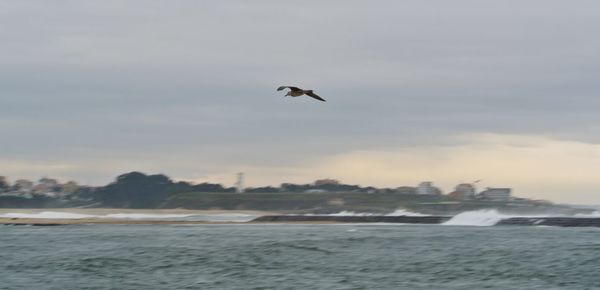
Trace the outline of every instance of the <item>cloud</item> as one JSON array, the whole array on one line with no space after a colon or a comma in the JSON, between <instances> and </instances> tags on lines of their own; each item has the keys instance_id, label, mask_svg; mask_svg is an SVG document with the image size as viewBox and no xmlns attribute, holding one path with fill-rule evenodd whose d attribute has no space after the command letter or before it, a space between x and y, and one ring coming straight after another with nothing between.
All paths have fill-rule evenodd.
<instances>
[{"instance_id":1,"label":"cloud","mask_svg":"<svg viewBox=\"0 0 600 290\"><path fill-rule=\"evenodd\" d=\"M287 176L313 176L294 169L308 160L322 160L355 152L390 151L465 145L454 136L485 134L538 136L563 142L600 144L600 123L597 75L600 70L600 38L594 37L600 21L596 14L600 6L596 1L541 1L482 3L475 1L380 1L376 5L362 1L240 1L169 1L161 2L133 1L71 2L61 5L41 3L9 2L0 4L0 118L0 159L38 164L73 164L82 169L73 176L99 184L126 169L150 169L192 178L211 177L233 168L256 168L283 178ZM313 88L329 102L318 104L308 99L283 98L274 88L284 84Z\"/></svg>"},{"instance_id":2,"label":"cloud","mask_svg":"<svg viewBox=\"0 0 600 290\"><path fill-rule=\"evenodd\" d=\"M263 162L238 155L225 159L220 157L201 154L195 155L177 153L152 155L149 151L126 155L114 155L109 151L96 153L87 157L58 159L53 162L36 161L0 160L4 174L16 178L35 178L46 175L58 177L64 180L73 179L98 185L106 184L118 174L135 170L151 173L164 173L176 179L197 182L214 182L232 185L237 172L245 172L249 186L278 185L283 182L308 183L321 178L335 178L347 183L385 187L414 186L422 181L432 181L448 193L456 184L482 179L480 186L501 187L512 187L516 196L565 202L600 203L599 184L594 175L600 168L600 145L573 141L558 140L541 136L523 135L477 134L456 136L452 142L434 145L419 145L399 147L383 147L332 153L312 158L291 158L277 162ZM270 158L268 154L260 154L258 158Z\"/></svg>"},{"instance_id":3,"label":"cloud","mask_svg":"<svg viewBox=\"0 0 600 290\"><path fill-rule=\"evenodd\" d=\"M417 146L393 149L375 150L376 149L346 152L307 162L288 168L245 168L248 172L248 181L254 184L267 183L276 177L283 181L290 181L308 183L316 179L325 177L336 178L349 183L395 187L405 185L415 185L422 181L433 181L449 193L456 184L482 179L481 186L500 187L513 187L517 196L566 202L600 202L600 184L594 176L600 168L600 145L571 141L565 141L536 136L481 134L459 137L460 141L454 145L438 146Z\"/></svg>"}]
</instances>

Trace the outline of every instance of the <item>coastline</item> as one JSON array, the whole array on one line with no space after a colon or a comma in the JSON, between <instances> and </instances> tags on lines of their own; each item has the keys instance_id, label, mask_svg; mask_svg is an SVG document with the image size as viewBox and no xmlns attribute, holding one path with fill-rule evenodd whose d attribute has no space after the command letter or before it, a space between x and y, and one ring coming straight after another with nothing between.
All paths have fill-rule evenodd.
<instances>
[{"instance_id":1,"label":"coastline","mask_svg":"<svg viewBox=\"0 0 600 290\"><path fill-rule=\"evenodd\" d=\"M223 210L219 209L197 210L177 208L171 209L139 209L117 208L0 208L0 215L10 213L24 213L31 214L43 212L61 212L79 214L97 215L122 213L129 214L178 214L201 215L233 214L243 214L260 216L281 214L280 212L274 211L239 210Z\"/></svg>"},{"instance_id":2,"label":"coastline","mask_svg":"<svg viewBox=\"0 0 600 290\"><path fill-rule=\"evenodd\" d=\"M74 219L42 219L20 218L0 218L0 225L24 225L47 226L72 225L99 224L122 225L182 225L205 224L237 224L248 223L246 222L214 221L194 221L148 220L117 219L94 218Z\"/></svg>"},{"instance_id":3,"label":"coastline","mask_svg":"<svg viewBox=\"0 0 600 290\"><path fill-rule=\"evenodd\" d=\"M176 225L195 224L239 224L248 222L220 220L183 220L172 217L172 215L193 216L213 216L246 215L255 217L282 214L278 212L266 211L240 210L222 210L218 209L206 210L172 209L132 209L110 208L0 208L0 225L37 225L41 226L56 225L101 224L163 225L170 224ZM82 217L69 218L51 217L20 217L2 216L9 214L35 215L41 213L51 213L83 215ZM118 215L149 215L143 218L129 218L119 217ZM108 215L117 215L116 217L102 217Z\"/></svg>"},{"instance_id":4,"label":"coastline","mask_svg":"<svg viewBox=\"0 0 600 290\"><path fill-rule=\"evenodd\" d=\"M222 225L229 224L233 225L250 224L317 224L348 224L347 222L337 221L282 221L266 222L248 221L244 222L238 221L186 221L154 220L106 219L95 218L89 219L32 219L0 218L0 226L4 225L11 226L55 226L78 225Z\"/></svg>"}]
</instances>

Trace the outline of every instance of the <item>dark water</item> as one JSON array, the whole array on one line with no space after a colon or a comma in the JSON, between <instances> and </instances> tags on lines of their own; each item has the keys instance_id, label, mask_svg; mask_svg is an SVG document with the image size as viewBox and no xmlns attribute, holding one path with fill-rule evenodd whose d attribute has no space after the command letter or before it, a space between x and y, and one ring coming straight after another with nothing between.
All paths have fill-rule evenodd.
<instances>
[{"instance_id":1,"label":"dark water","mask_svg":"<svg viewBox=\"0 0 600 290\"><path fill-rule=\"evenodd\" d=\"M0 226L0 289L600 289L600 228L414 226L390 225L229 225L183 226L79 225L54 227Z\"/></svg>"}]
</instances>

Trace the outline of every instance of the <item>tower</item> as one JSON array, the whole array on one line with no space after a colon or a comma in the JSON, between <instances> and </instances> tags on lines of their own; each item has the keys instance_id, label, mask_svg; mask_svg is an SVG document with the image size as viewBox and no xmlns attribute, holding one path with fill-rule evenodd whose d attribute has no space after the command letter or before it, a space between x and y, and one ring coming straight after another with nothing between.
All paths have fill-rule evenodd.
<instances>
[{"instance_id":1,"label":"tower","mask_svg":"<svg viewBox=\"0 0 600 290\"><path fill-rule=\"evenodd\" d=\"M237 176L237 181L235 184L237 194L238 193L242 193L245 191L244 184L244 173L238 173Z\"/></svg>"}]
</instances>

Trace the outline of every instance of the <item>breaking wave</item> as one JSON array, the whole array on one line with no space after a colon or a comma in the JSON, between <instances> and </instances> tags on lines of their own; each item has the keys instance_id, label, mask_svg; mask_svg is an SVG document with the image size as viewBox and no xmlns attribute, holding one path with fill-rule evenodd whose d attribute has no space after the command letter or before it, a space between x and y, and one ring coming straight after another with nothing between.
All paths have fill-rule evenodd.
<instances>
[{"instance_id":1,"label":"breaking wave","mask_svg":"<svg viewBox=\"0 0 600 290\"><path fill-rule=\"evenodd\" d=\"M152 219L163 219L184 218L189 217L194 215L188 214L144 214L122 213L118 213L116 214L109 214L96 216L96 217L101 218L127 219L139 220Z\"/></svg>"},{"instance_id":2,"label":"breaking wave","mask_svg":"<svg viewBox=\"0 0 600 290\"><path fill-rule=\"evenodd\" d=\"M370 213L358 213L351 211L342 211L338 213L328 214L325 215L329 216L371 216L376 215L378 214Z\"/></svg>"},{"instance_id":3,"label":"breaking wave","mask_svg":"<svg viewBox=\"0 0 600 290\"><path fill-rule=\"evenodd\" d=\"M428 216L430 215L408 211L404 209L398 209L393 212L387 214L373 213L363 212L345 211L341 211L337 213L327 214L305 214L305 216L313 216L317 215L332 216Z\"/></svg>"},{"instance_id":4,"label":"breaking wave","mask_svg":"<svg viewBox=\"0 0 600 290\"><path fill-rule=\"evenodd\" d=\"M500 220L512 217L512 216L499 213L496 209L489 210L485 210L469 211L460 213L454 216L449 220L443 223L443 225L464 226L492 226L498 223Z\"/></svg>"},{"instance_id":5,"label":"breaking wave","mask_svg":"<svg viewBox=\"0 0 600 290\"><path fill-rule=\"evenodd\" d=\"M575 214L574 217L591 218L596 217L600 217L600 211L594 211L594 212L583 214Z\"/></svg>"},{"instance_id":6,"label":"breaking wave","mask_svg":"<svg viewBox=\"0 0 600 290\"><path fill-rule=\"evenodd\" d=\"M398 209L394 211L394 212L386 214L386 216L431 216L427 214L425 214L414 212L409 211L402 209Z\"/></svg>"}]
</instances>

